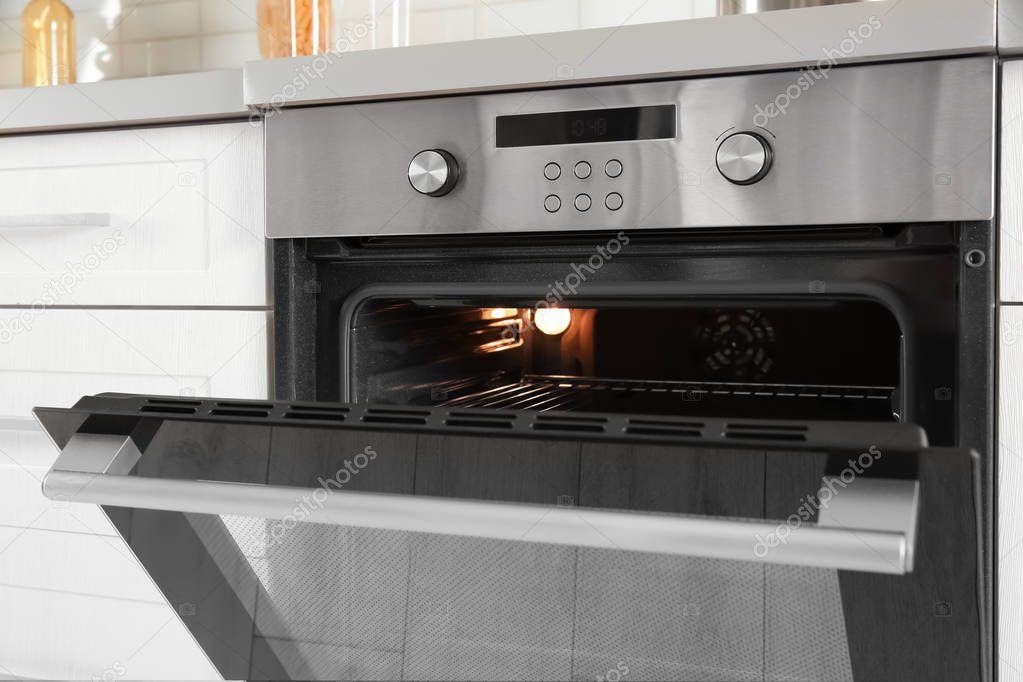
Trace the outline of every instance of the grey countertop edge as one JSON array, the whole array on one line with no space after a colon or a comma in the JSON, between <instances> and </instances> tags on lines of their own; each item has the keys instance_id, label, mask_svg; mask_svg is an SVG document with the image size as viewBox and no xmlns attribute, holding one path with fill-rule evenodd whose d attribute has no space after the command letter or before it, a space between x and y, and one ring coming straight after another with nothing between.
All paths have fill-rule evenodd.
<instances>
[{"instance_id":1,"label":"grey countertop edge","mask_svg":"<svg viewBox=\"0 0 1023 682\"><path fill-rule=\"evenodd\" d=\"M995 52L995 12L988 0L882 0L815 8L512 37L385 49L340 51L321 56L249 62L244 68L48 87L0 90L0 135L22 133L246 118L254 107L298 106L325 103L703 75L731 72L791 68L812 64L841 48L852 30L871 25L870 36L833 60L835 64ZM919 30L920 16L931 17L927 30Z\"/></svg>"},{"instance_id":2,"label":"grey countertop edge","mask_svg":"<svg viewBox=\"0 0 1023 682\"><path fill-rule=\"evenodd\" d=\"M128 125L236 118L244 118L250 114L243 100L243 78L241 68L172 75L102 81L50 87L8 89L0 91L0 134L21 133L58 130L119 127Z\"/></svg>"}]
</instances>

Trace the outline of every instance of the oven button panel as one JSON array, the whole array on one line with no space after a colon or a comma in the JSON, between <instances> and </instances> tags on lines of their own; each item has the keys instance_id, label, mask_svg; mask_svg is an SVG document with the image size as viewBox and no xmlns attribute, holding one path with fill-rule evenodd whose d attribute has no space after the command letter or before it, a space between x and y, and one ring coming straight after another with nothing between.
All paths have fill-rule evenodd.
<instances>
[{"instance_id":1,"label":"oven button panel","mask_svg":"<svg viewBox=\"0 0 1023 682\"><path fill-rule=\"evenodd\" d=\"M570 175L562 178L562 163L549 160L543 168L543 175L550 182L560 181L557 186L565 188L569 193L574 189L575 195L571 205L579 212L587 212L593 207L593 199L591 195L595 190L598 197L603 196L605 209L613 212L618 211L624 206L624 198L620 192L611 190L619 186L617 182L602 186L599 183L593 186L593 165L588 160L580 160L566 164L572 170ZM605 161L597 160L597 169L603 168L603 177L599 173L595 179L615 180L624 174L623 162L615 157ZM559 195L554 193L545 195L543 202L544 209L549 213L556 213L562 208L562 201ZM585 188L589 189L585 192L579 192Z\"/></svg>"}]
</instances>

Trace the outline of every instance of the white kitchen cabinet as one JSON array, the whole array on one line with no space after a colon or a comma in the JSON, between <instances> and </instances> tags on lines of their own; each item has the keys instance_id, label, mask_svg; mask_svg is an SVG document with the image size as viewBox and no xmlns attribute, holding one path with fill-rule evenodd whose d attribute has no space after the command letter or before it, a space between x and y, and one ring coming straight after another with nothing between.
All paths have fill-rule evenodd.
<instances>
[{"instance_id":1,"label":"white kitchen cabinet","mask_svg":"<svg viewBox=\"0 0 1023 682\"><path fill-rule=\"evenodd\" d=\"M267 302L266 251L264 236L262 126L246 122L219 124L9 137L0 139L0 305L51 306L116 305L163 306L265 306Z\"/></svg>"},{"instance_id":2,"label":"white kitchen cabinet","mask_svg":"<svg viewBox=\"0 0 1023 682\"><path fill-rule=\"evenodd\" d=\"M125 392L183 396L203 395L263 399L267 397L269 313L265 311L94 309L29 310L0 308L0 329L23 319L27 329L0 339L0 419L28 419L34 406L69 407L83 395L101 392ZM47 455L31 463L48 466L52 459Z\"/></svg>"},{"instance_id":3,"label":"white kitchen cabinet","mask_svg":"<svg viewBox=\"0 0 1023 682\"><path fill-rule=\"evenodd\" d=\"M162 595L151 580L139 580L138 575L141 568L137 560L120 537L0 526L0 585L14 586L157 603L163 603Z\"/></svg>"},{"instance_id":4,"label":"white kitchen cabinet","mask_svg":"<svg viewBox=\"0 0 1023 682\"><path fill-rule=\"evenodd\" d=\"M1001 176L1000 191L999 247L1000 253L999 288L999 300L1009 302L1023 302L1023 196L1019 189L1023 184L1023 60L1007 62L1002 67L1002 121L1000 151Z\"/></svg>"},{"instance_id":5,"label":"white kitchen cabinet","mask_svg":"<svg viewBox=\"0 0 1023 682\"><path fill-rule=\"evenodd\" d=\"M220 679L219 674L176 614L164 603L120 599L66 592L0 585L0 676L52 679L152 679L199 680Z\"/></svg>"},{"instance_id":6,"label":"white kitchen cabinet","mask_svg":"<svg viewBox=\"0 0 1023 682\"><path fill-rule=\"evenodd\" d=\"M54 503L41 494L41 481L59 453L31 417L32 406L70 406L83 395L110 391L184 395L214 395L266 399L268 392L268 347L270 313L266 310L168 309L0 309L0 320L10 324L20 315L24 329L0 337L0 500L0 676L24 676L54 679L213 679L219 676L176 613L178 605L168 604L97 505Z\"/></svg>"},{"instance_id":7,"label":"white kitchen cabinet","mask_svg":"<svg viewBox=\"0 0 1023 682\"><path fill-rule=\"evenodd\" d=\"M1023 649L1018 644L1023 641L1023 620L1018 616L1023 610L1023 390L1023 306L1001 306L1000 311L1000 331L997 464L999 496L997 512L998 580L997 591L999 646L998 657L999 679L1010 681L1023 680Z\"/></svg>"}]
</instances>

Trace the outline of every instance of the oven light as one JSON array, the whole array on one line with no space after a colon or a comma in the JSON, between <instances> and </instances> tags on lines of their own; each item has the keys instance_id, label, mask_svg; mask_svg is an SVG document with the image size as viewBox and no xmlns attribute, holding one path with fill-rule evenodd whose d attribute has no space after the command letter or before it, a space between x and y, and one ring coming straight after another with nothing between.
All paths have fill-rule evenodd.
<instances>
[{"instance_id":1,"label":"oven light","mask_svg":"<svg viewBox=\"0 0 1023 682\"><path fill-rule=\"evenodd\" d=\"M571 322L571 313L570 309L560 308L542 308L536 310L534 314L534 322L536 327L543 333L549 335L558 335L566 331Z\"/></svg>"}]
</instances>

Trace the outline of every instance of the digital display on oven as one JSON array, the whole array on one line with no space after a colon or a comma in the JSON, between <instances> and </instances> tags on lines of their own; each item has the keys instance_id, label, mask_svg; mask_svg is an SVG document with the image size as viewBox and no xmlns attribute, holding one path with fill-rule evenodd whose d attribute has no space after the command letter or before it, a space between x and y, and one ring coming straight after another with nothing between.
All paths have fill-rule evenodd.
<instances>
[{"instance_id":1,"label":"digital display on oven","mask_svg":"<svg viewBox=\"0 0 1023 682\"><path fill-rule=\"evenodd\" d=\"M496 144L497 148L658 139L675 138L677 122L676 104L661 105L498 116L496 120Z\"/></svg>"}]
</instances>

